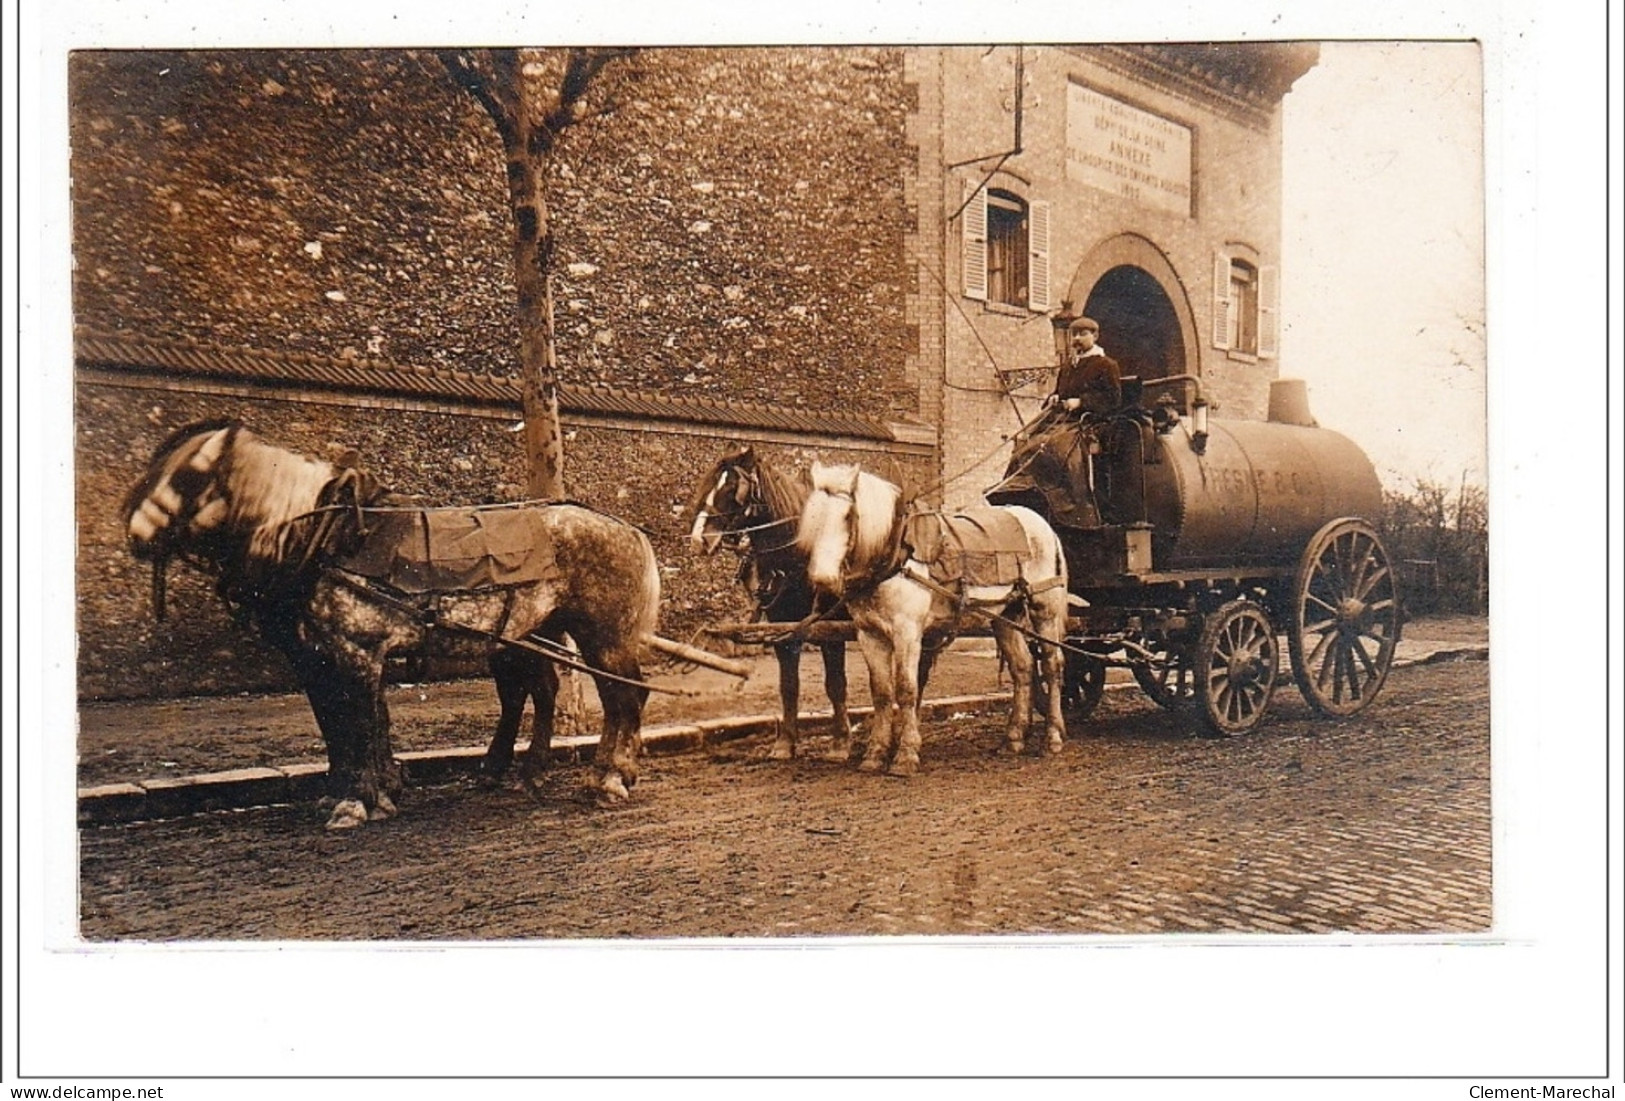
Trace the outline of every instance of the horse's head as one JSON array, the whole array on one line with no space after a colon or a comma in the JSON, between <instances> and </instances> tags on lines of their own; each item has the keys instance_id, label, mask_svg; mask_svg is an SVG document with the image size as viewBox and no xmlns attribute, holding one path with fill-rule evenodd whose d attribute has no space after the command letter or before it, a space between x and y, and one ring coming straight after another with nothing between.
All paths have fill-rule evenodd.
<instances>
[{"instance_id":1,"label":"horse's head","mask_svg":"<svg viewBox=\"0 0 1625 1101\"><path fill-rule=\"evenodd\" d=\"M156 449L147 471L126 496L122 515L133 556L154 563L155 610L162 616L163 573L170 558L179 553L220 565L250 568L278 565L285 550L291 521L322 504L322 491L339 473L332 464L302 457L266 443L236 421L206 421L186 426L172 434Z\"/></svg>"},{"instance_id":2,"label":"horse's head","mask_svg":"<svg viewBox=\"0 0 1625 1101\"><path fill-rule=\"evenodd\" d=\"M747 445L731 450L720 459L700 484L690 510L693 516L689 541L696 552L711 555L724 541L732 543L749 537L738 533L753 524L753 508L758 502L758 460L752 448Z\"/></svg>"},{"instance_id":3,"label":"horse's head","mask_svg":"<svg viewBox=\"0 0 1625 1101\"><path fill-rule=\"evenodd\" d=\"M229 467L232 446L243 427L231 421L210 421L191 424L174 432L157 447L145 474L126 495L122 513L131 551L140 560L162 561L178 551L190 550L200 534L210 531L223 521L230 507L222 492L220 472Z\"/></svg>"},{"instance_id":4,"label":"horse's head","mask_svg":"<svg viewBox=\"0 0 1625 1101\"><path fill-rule=\"evenodd\" d=\"M891 483L851 465L826 466L814 461L811 472L811 492L803 508L795 543L808 558L808 578L816 588L839 596L843 593L849 577L872 574L892 548L902 490Z\"/></svg>"}]
</instances>

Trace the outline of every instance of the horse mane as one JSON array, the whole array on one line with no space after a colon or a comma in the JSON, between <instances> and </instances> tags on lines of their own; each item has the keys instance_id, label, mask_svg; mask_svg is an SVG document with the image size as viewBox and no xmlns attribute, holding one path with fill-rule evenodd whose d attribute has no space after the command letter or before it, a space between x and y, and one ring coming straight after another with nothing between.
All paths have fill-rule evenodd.
<instances>
[{"instance_id":1,"label":"horse mane","mask_svg":"<svg viewBox=\"0 0 1625 1101\"><path fill-rule=\"evenodd\" d=\"M230 503L229 528L245 536L245 564L276 567L285 564L297 525L293 522L325 505L324 490L340 475L339 469L329 462L304 456L269 443L247 429L238 433L226 466L225 489Z\"/></svg>"},{"instance_id":2,"label":"horse mane","mask_svg":"<svg viewBox=\"0 0 1625 1101\"><path fill-rule=\"evenodd\" d=\"M850 495L854 524L850 559L854 567L860 570L891 554L902 491L897 485L853 465L820 466L815 467L811 475L811 494L822 493L837 497ZM805 553L813 549L806 539L808 525L804 523L798 534L798 544Z\"/></svg>"},{"instance_id":3,"label":"horse mane","mask_svg":"<svg viewBox=\"0 0 1625 1101\"><path fill-rule=\"evenodd\" d=\"M857 519L854 547L854 561L867 565L891 553L898 517L898 508L902 494L900 487L876 475L860 470L854 497L854 508Z\"/></svg>"},{"instance_id":4,"label":"horse mane","mask_svg":"<svg viewBox=\"0 0 1625 1101\"><path fill-rule=\"evenodd\" d=\"M765 461L760 461L758 465L759 483L761 487L764 504L772 521L798 518L811 490L811 480L805 473L795 477L780 470Z\"/></svg>"}]
</instances>

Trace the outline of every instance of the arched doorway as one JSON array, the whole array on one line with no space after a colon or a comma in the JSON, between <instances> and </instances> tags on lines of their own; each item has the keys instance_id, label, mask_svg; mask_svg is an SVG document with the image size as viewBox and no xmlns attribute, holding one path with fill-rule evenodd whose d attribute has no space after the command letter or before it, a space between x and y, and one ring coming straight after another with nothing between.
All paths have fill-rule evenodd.
<instances>
[{"instance_id":1,"label":"arched doorway","mask_svg":"<svg viewBox=\"0 0 1625 1101\"><path fill-rule=\"evenodd\" d=\"M1194 319L1182 282L1162 251L1138 234L1121 234L1100 243L1087 254L1074 275L1068 297L1081 312L1101 323L1101 347L1120 364L1124 374L1149 379L1199 372Z\"/></svg>"},{"instance_id":2,"label":"arched doorway","mask_svg":"<svg viewBox=\"0 0 1625 1101\"><path fill-rule=\"evenodd\" d=\"M1118 362L1125 375L1136 375L1147 380L1185 373L1186 355L1178 318L1168 297L1156 280L1141 268L1124 265L1110 269L1094 286L1083 308L1083 313L1099 322L1102 330L1101 343L1106 352Z\"/></svg>"}]
</instances>

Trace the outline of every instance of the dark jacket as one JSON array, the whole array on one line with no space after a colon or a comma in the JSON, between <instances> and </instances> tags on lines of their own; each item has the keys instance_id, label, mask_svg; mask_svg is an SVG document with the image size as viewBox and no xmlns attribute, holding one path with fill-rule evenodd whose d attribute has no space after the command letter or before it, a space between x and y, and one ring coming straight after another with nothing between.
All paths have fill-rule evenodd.
<instances>
[{"instance_id":1,"label":"dark jacket","mask_svg":"<svg viewBox=\"0 0 1625 1101\"><path fill-rule=\"evenodd\" d=\"M1118 363L1103 353L1083 356L1078 363L1062 367L1057 380L1055 396L1059 402L1073 398L1081 399L1081 411L1101 415L1111 413L1121 406L1121 372Z\"/></svg>"}]
</instances>

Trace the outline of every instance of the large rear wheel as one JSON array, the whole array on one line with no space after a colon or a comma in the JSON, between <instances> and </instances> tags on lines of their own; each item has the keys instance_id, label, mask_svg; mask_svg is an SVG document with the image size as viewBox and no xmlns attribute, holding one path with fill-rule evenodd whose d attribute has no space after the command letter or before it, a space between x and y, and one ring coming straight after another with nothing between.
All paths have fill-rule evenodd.
<instances>
[{"instance_id":1,"label":"large rear wheel","mask_svg":"<svg viewBox=\"0 0 1625 1101\"><path fill-rule=\"evenodd\" d=\"M1294 678L1305 700L1318 712L1329 717L1347 717L1360 711L1377 696L1391 667L1402 624L1399 594L1389 558L1376 531L1360 519L1341 519L1324 526L1308 544L1295 580L1291 620L1288 626L1289 654Z\"/></svg>"}]
</instances>

